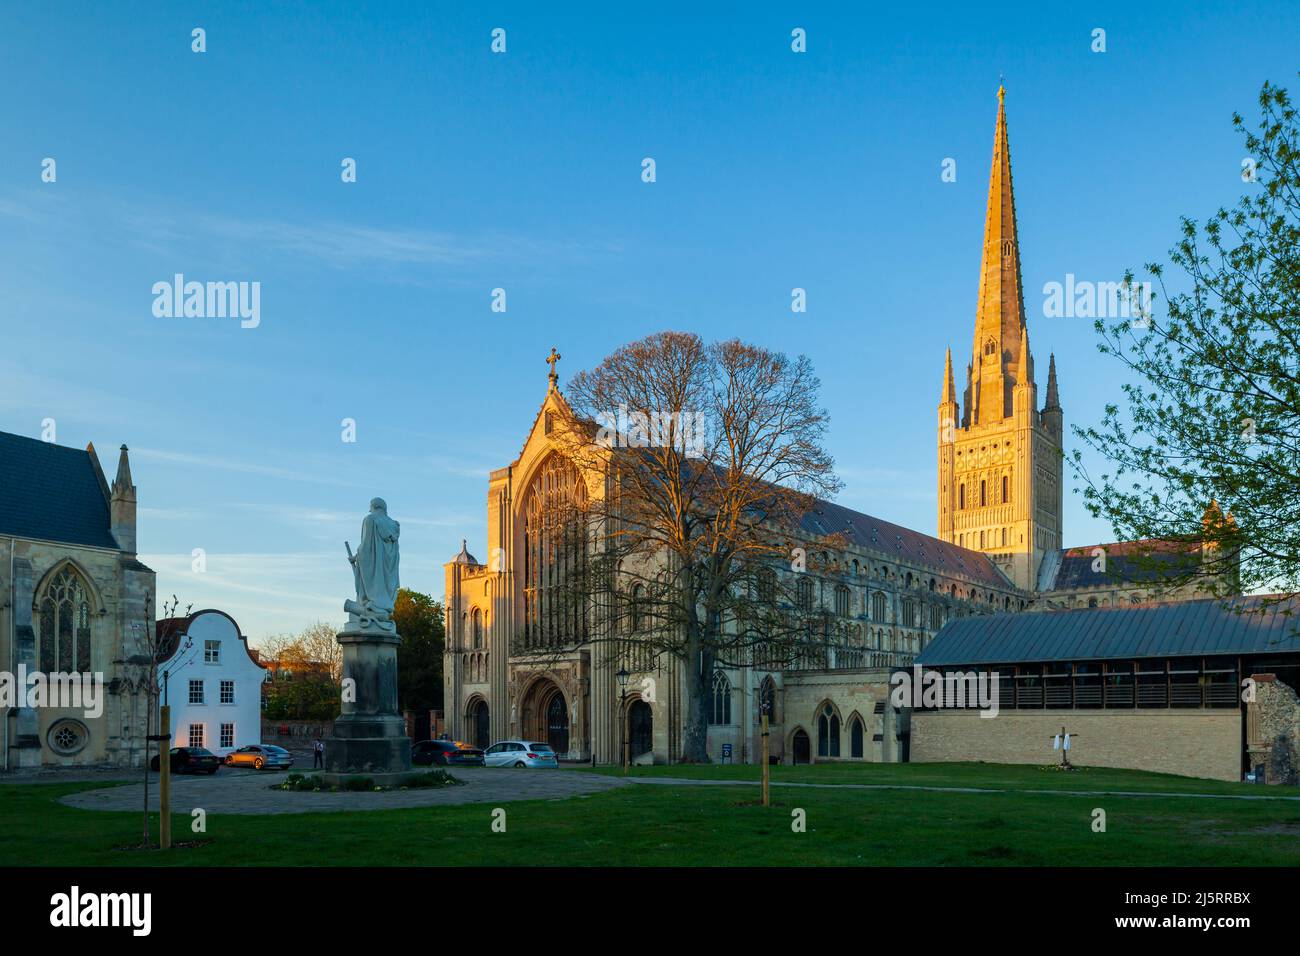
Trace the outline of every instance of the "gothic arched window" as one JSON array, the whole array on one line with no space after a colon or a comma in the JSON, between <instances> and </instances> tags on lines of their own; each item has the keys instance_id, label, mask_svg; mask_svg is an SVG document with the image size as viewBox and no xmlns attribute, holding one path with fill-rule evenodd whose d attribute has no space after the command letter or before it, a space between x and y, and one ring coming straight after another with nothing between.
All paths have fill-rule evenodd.
<instances>
[{"instance_id":1,"label":"gothic arched window","mask_svg":"<svg viewBox=\"0 0 1300 956\"><path fill-rule=\"evenodd\" d=\"M827 757L840 757L840 721L829 701L824 707L818 721L818 756Z\"/></svg>"},{"instance_id":2,"label":"gothic arched window","mask_svg":"<svg viewBox=\"0 0 1300 956\"><path fill-rule=\"evenodd\" d=\"M837 615L844 617L848 616L850 612L850 595L849 588L843 585L838 585L835 591L835 610Z\"/></svg>"},{"instance_id":3,"label":"gothic arched window","mask_svg":"<svg viewBox=\"0 0 1300 956\"><path fill-rule=\"evenodd\" d=\"M472 613L472 647L480 650L483 646L483 617L480 608L475 608Z\"/></svg>"},{"instance_id":4,"label":"gothic arched window","mask_svg":"<svg viewBox=\"0 0 1300 956\"><path fill-rule=\"evenodd\" d=\"M862 719L858 716L853 714L850 724L850 757L860 759L864 757L864 729Z\"/></svg>"},{"instance_id":5,"label":"gothic arched window","mask_svg":"<svg viewBox=\"0 0 1300 956\"><path fill-rule=\"evenodd\" d=\"M39 629L39 665L44 672L84 673L91 671L91 647L89 589L80 575L71 566L65 566L52 577L34 605Z\"/></svg>"},{"instance_id":6,"label":"gothic arched window","mask_svg":"<svg viewBox=\"0 0 1300 956\"><path fill-rule=\"evenodd\" d=\"M710 725L731 725L731 685L724 672L718 671L714 673L712 685L712 698L709 719Z\"/></svg>"},{"instance_id":7,"label":"gothic arched window","mask_svg":"<svg viewBox=\"0 0 1300 956\"><path fill-rule=\"evenodd\" d=\"M585 485L577 468L560 456L552 456L533 480L524 498L524 637L526 646L544 646L585 642L587 635L586 603L580 596L587 565L586 526L587 499Z\"/></svg>"}]
</instances>

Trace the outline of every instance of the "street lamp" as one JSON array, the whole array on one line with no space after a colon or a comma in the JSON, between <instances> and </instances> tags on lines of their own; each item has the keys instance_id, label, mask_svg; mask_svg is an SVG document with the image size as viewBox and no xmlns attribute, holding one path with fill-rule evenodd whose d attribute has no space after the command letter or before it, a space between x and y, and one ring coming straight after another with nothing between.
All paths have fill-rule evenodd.
<instances>
[{"instance_id":1,"label":"street lamp","mask_svg":"<svg viewBox=\"0 0 1300 956\"><path fill-rule=\"evenodd\" d=\"M626 669L621 667L616 676L620 689L620 702L622 713L623 759L623 773L627 774L629 766L630 738L629 717L626 706L626 687L630 676Z\"/></svg>"}]
</instances>

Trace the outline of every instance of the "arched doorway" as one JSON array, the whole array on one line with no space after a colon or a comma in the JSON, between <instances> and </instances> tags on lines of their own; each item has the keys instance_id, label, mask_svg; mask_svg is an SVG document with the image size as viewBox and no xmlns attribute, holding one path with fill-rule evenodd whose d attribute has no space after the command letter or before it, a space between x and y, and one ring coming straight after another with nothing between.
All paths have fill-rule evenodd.
<instances>
[{"instance_id":1,"label":"arched doorway","mask_svg":"<svg viewBox=\"0 0 1300 956\"><path fill-rule=\"evenodd\" d=\"M467 713L467 729L473 746L480 749L485 749L491 744L490 735L490 720L489 707L484 699L479 698L471 703Z\"/></svg>"},{"instance_id":2,"label":"arched doorway","mask_svg":"<svg viewBox=\"0 0 1300 956\"><path fill-rule=\"evenodd\" d=\"M562 694L556 691L550 698L546 711L546 727L547 733L546 740L556 754L566 754L569 749L569 713Z\"/></svg>"},{"instance_id":3,"label":"arched doorway","mask_svg":"<svg viewBox=\"0 0 1300 956\"><path fill-rule=\"evenodd\" d=\"M810 751L810 740L808 734L800 728L794 732L792 739L793 764L808 764L811 762Z\"/></svg>"},{"instance_id":4,"label":"arched doorway","mask_svg":"<svg viewBox=\"0 0 1300 956\"><path fill-rule=\"evenodd\" d=\"M653 718L652 709L648 703L638 699L631 703L628 713L628 729L630 744L630 757L634 759L643 754L653 750Z\"/></svg>"},{"instance_id":5,"label":"arched doorway","mask_svg":"<svg viewBox=\"0 0 1300 956\"><path fill-rule=\"evenodd\" d=\"M563 756L570 751L570 736L571 716L568 702L559 686L550 678L538 678L525 690L520 710L520 726L521 739L547 743L558 755Z\"/></svg>"}]
</instances>

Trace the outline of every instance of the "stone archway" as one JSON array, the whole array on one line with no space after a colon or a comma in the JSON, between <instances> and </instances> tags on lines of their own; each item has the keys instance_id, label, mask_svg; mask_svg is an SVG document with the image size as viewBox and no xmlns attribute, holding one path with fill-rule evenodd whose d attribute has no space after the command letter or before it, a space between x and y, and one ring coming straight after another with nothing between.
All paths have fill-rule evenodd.
<instances>
[{"instance_id":1,"label":"stone archway","mask_svg":"<svg viewBox=\"0 0 1300 956\"><path fill-rule=\"evenodd\" d=\"M476 696L468 705L466 713L466 736L473 747L485 750L492 742L490 738L490 713L488 703L481 697Z\"/></svg>"},{"instance_id":2,"label":"stone archway","mask_svg":"<svg viewBox=\"0 0 1300 956\"><path fill-rule=\"evenodd\" d=\"M564 693L554 681L548 678L540 678L533 683L524 696L520 710L521 739L547 743L561 758L571 750L570 707Z\"/></svg>"}]
</instances>

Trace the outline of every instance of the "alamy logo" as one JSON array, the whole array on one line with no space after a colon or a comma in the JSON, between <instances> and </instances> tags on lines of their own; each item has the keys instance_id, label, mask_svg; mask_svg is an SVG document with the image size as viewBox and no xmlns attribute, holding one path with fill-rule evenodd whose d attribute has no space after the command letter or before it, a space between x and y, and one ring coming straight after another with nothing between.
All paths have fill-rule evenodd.
<instances>
[{"instance_id":1,"label":"alamy logo","mask_svg":"<svg viewBox=\"0 0 1300 956\"><path fill-rule=\"evenodd\" d=\"M151 929L151 893L81 893L78 886L73 885L68 893L56 893L51 898L50 925L61 928L92 927L130 927L134 936L149 936Z\"/></svg>"},{"instance_id":2,"label":"alamy logo","mask_svg":"<svg viewBox=\"0 0 1300 956\"><path fill-rule=\"evenodd\" d=\"M890 698L893 707L918 709L927 708L954 709L979 708L981 718L997 716L999 711L999 682L997 672L943 672L923 669L918 665L910 672L903 670L894 672L890 678L891 689Z\"/></svg>"},{"instance_id":3,"label":"alamy logo","mask_svg":"<svg viewBox=\"0 0 1300 956\"><path fill-rule=\"evenodd\" d=\"M160 281L153 284L151 292L154 296L153 315L157 317L240 318L242 328L257 328L260 324L260 281L240 281L212 282L186 281L182 273L176 273L172 282Z\"/></svg>"},{"instance_id":4,"label":"alamy logo","mask_svg":"<svg viewBox=\"0 0 1300 956\"><path fill-rule=\"evenodd\" d=\"M1135 283L1127 281L1115 282L1094 282L1076 279L1074 274L1068 273L1064 283L1052 281L1043 284L1044 316L1050 318L1091 318L1112 319L1117 318L1144 319L1151 314L1152 290L1150 282Z\"/></svg>"},{"instance_id":5,"label":"alamy logo","mask_svg":"<svg viewBox=\"0 0 1300 956\"><path fill-rule=\"evenodd\" d=\"M689 457L704 457L704 417L702 412L656 412L630 411L626 405L620 405L617 412L607 411L598 413L596 417L600 427L595 439L596 444L603 447L645 448L649 447L676 448Z\"/></svg>"},{"instance_id":6,"label":"alamy logo","mask_svg":"<svg viewBox=\"0 0 1300 956\"><path fill-rule=\"evenodd\" d=\"M0 708L46 708L81 709L85 717L93 719L100 717L103 711L103 673L87 674L59 672L49 674L39 671L28 671L25 664L20 664L17 673L0 671Z\"/></svg>"}]
</instances>

